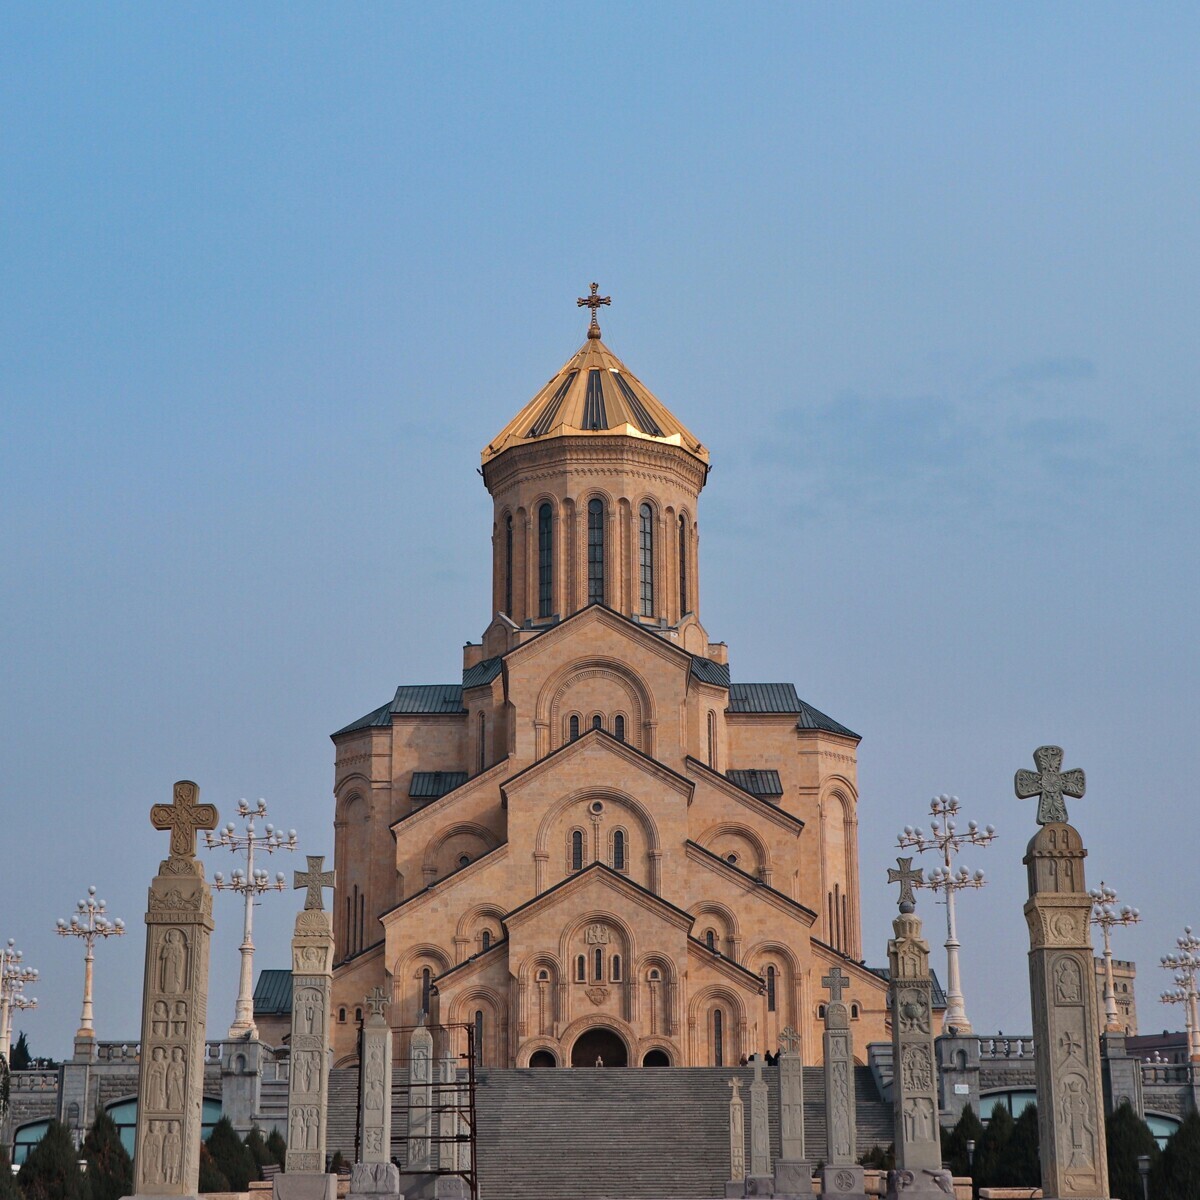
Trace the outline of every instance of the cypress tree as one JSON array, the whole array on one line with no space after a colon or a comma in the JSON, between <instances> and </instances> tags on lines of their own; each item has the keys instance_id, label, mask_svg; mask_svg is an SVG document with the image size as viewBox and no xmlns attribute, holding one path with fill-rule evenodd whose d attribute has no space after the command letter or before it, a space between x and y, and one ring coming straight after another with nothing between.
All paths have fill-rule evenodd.
<instances>
[{"instance_id":1,"label":"cypress tree","mask_svg":"<svg viewBox=\"0 0 1200 1200\"><path fill-rule=\"evenodd\" d=\"M88 1180L79 1168L77 1152L67 1127L57 1120L52 1120L45 1135L31 1151L19 1172L18 1182L26 1200L90 1200Z\"/></svg>"},{"instance_id":2,"label":"cypress tree","mask_svg":"<svg viewBox=\"0 0 1200 1200\"><path fill-rule=\"evenodd\" d=\"M1124 1198L1128 1196L1133 1200L1141 1200L1142 1185L1136 1159L1141 1155L1150 1156L1152 1168L1157 1161L1160 1151L1153 1134L1144 1120L1138 1117L1126 1099L1106 1119L1107 1159L1111 1194Z\"/></svg>"},{"instance_id":3,"label":"cypress tree","mask_svg":"<svg viewBox=\"0 0 1200 1200\"><path fill-rule=\"evenodd\" d=\"M250 1178L258 1179L259 1173L250 1151L237 1134L228 1118L223 1116L215 1125L207 1141L208 1149L218 1170L229 1182L230 1190L239 1192L246 1191Z\"/></svg>"},{"instance_id":4,"label":"cypress tree","mask_svg":"<svg viewBox=\"0 0 1200 1200\"><path fill-rule=\"evenodd\" d=\"M262 1179L262 1167L276 1162L267 1142L259 1128L255 1125L245 1139L245 1144L255 1164L257 1171L255 1178Z\"/></svg>"},{"instance_id":5,"label":"cypress tree","mask_svg":"<svg viewBox=\"0 0 1200 1200\"><path fill-rule=\"evenodd\" d=\"M977 1148L984 1134L984 1127L971 1105L967 1103L956 1124L950 1131L942 1130L942 1149L943 1161L955 1176L970 1176L973 1170L971 1159L967 1151L967 1140L974 1141Z\"/></svg>"},{"instance_id":6,"label":"cypress tree","mask_svg":"<svg viewBox=\"0 0 1200 1200\"><path fill-rule=\"evenodd\" d=\"M284 1136L277 1129L273 1129L266 1139L266 1145L274 1162L283 1167L286 1160L287 1145Z\"/></svg>"},{"instance_id":7,"label":"cypress tree","mask_svg":"<svg viewBox=\"0 0 1200 1200\"><path fill-rule=\"evenodd\" d=\"M21 1191L14 1176L9 1158L4 1147L0 1145L0 1200L23 1200Z\"/></svg>"},{"instance_id":8,"label":"cypress tree","mask_svg":"<svg viewBox=\"0 0 1200 1200\"><path fill-rule=\"evenodd\" d=\"M1040 1144L1037 1108L1036 1104L1028 1104L1015 1122L1001 1161L998 1165L996 1184L1000 1186L1019 1187L1036 1187L1041 1185L1041 1175L1039 1149Z\"/></svg>"},{"instance_id":9,"label":"cypress tree","mask_svg":"<svg viewBox=\"0 0 1200 1200\"><path fill-rule=\"evenodd\" d=\"M1200 1115L1193 1109L1184 1118L1179 1127L1167 1142L1151 1172L1150 1191L1155 1200L1195 1200L1197 1193L1197 1182L1200 1178Z\"/></svg>"},{"instance_id":10,"label":"cypress tree","mask_svg":"<svg viewBox=\"0 0 1200 1200\"><path fill-rule=\"evenodd\" d=\"M998 1176L1002 1169L1002 1163L1013 1133L1014 1123L1008 1108L1002 1104L998 1104L993 1108L983 1135L977 1146L974 1162L974 1181L977 1188L987 1186L1000 1186Z\"/></svg>"},{"instance_id":11,"label":"cypress tree","mask_svg":"<svg viewBox=\"0 0 1200 1200\"><path fill-rule=\"evenodd\" d=\"M82 1152L87 1164L87 1175L93 1200L117 1200L132 1195L133 1189L132 1161L121 1140L116 1124L105 1110L99 1110L83 1144Z\"/></svg>"},{"instance_id":12,"label":"cypress tree","mask_svg":"<svg viewBox=\"0 0 1200 1200\"><path fill-rule=\"evenodd\" d=\"M202 1193L211 1192L228 1192L232 1190L229 1181L216 1165L207 1143L202 1142L200 1146L198 1190Z\"/></svg>"},{"instance_id":13,"label":"cypress tree","mask_svg":"<svg viewBox=\"0 0 1200 1200\"><path fill-rule=\"evenodd\" d=\"M32 1057L25 1032L21 1031L11 1051L11 1069L18 1071L29 1070L32 1066Z\"/></svg>"}]
</instances>

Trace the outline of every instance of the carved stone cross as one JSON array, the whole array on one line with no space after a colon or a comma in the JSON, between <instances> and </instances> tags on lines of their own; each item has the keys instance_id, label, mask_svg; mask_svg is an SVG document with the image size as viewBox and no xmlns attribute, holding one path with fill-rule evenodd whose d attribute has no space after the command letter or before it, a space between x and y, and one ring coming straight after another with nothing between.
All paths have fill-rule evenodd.
<instances>
[{"instance_id":1,"label":"carved stone cross","mask_svg":"<svg viewBox=\"0 0 1200 1200\"><path fill-rule=\"evenodd\" d=\"M365 996L365 1004L372 1016L382 1016L390 1003L384 988L377 985Z\"/></svg>"},{"instance_id":2,"label":"carved stone cross","mask_svg":"<svg viewBox=\"0 0 1200 1200\"><path fill-rule=\"evenodd\" d=\"M308 888L304 906L305 910L324 911L322 888L335 888L335 871L323 871L324 856L311 856L307 856L308 870L304 872L294 872L294 890Z\"/></svg>"},{"instance_id":3,"label":"carved stone cross","mask_svg":"<svg viewBox=\"0 0 1200 1200\"><path fill-rule=\"evenodd\" d=\"M1035 750L1033 755L1038 771L1018 770L1015 776L1015 793L1018 798L1040 797L1036 818L1038 825L1067 822L1068 817L1063 795L1080 798L1085 794L1085 773L1080 769L1061 771L1064 754L1061 747L1043 746Z\"/></svg>"},{"instance_id":4,"label":"carved stone cross","mask_svg":"<svg viewBox=\"0 0 1200 1200\"><path fill-rule=\"evenodd\" d=\"M157 830L170 830L170 858L194 859L196 852L196 837L198 830L215 830L218 820L217 808L213 805L196 803L199 792L198 785L190 781L179 781L174 784L173 802L169 804L156 804L152 806L150 815L152 824Z\"/></svg>"},{"instance_id":5,"label":"carved stone cross","mask_svg":"<svg viewBox=\"0 0 1200 1200\"><path fill-rule=\"evenodd\" d=\"M732 1089L731 1102L740 1102L742 1098L740 1093L741 1081L736 1075L727 1081L727 1085Z\"/></svg>"},{"instance_id":6,"label":"carved stone cross","mask_svg":"<svg viewBox=\"0 0 1200 1200\"><path fill-rule=\"evenodd\" d=\"M588 297L577 299L577 307L588 307L591 311L591 321L588 332L588 339L599 339L601 335L597 317L598 307L611 305L611 297L604 297L598 296L598 284L594 281L590 286L590 293Z\"/></svg>"},{"instance_id":7,"label":"carved stone cross","mask_svg":"<svg viewBox=\"0 0 1200 1200\"><path fill-rule=\"evenodd\" d=\"M897 857L898 869L888 868L888 883L899 883L901 888L899 900L900 912L912 912L915 908L915 898L913 887L924 882L922 869L912 869L912 857L906 858Z\"/></svg>"},{"instance_id":8,"label":"carved stone cross","mask_svg":"<svg viewBox=\"0 0 1200 1200\"><path fill-rule=\"evenodd\" d=\"M781 1051L786 1054L790 1055L797 1054L800 1048L800 1036L792 1026L788 1026L783 1029L779 1035L779 1042Z\"/></svg>"},{"instance_id":9,"label":"carved stone cross","mask_svg":"<svg viewBox=\"0 0 1200 1200\"><path fill-rule=\"evenodd\" d=\"M835 966L821 980L822 986L830 992L830 1002L835 1003L840 1003L842 998L842 992L848 986L849 980L840 967Z\"/></svg>"}]
</instances>

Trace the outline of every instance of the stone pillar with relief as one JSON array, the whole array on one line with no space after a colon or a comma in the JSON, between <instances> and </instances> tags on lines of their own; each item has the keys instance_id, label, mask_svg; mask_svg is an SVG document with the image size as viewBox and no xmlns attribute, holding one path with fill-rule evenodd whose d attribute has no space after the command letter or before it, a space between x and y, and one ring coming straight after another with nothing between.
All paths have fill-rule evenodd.
<instances>
[{"instance_id":1,"label":"stone pillar with relief","mask_svg":"<svg viewBox=\"0 0 1200 1200\"><path fill-rule=\"evenodd\" d=\"M1085 888L1083 861L1087 853L1078 832L1068 823L1064 795L1080 797L1084 794L1084 772L1060 770L1064 754L1059 747L1043 746L1033 753L1038 772L1018 771L1016 778L1017 797L1039 796L1037 820L1042 827L1029 843L1023 861L1028 871L1029 898L1024 910L1031 937L1029 958L1043 1195L1054 1200L1105 1200L1109 1196L1100 1049L1101 1022L1097 1002L1089 921L1092 901Z\"/></svg>"},{"instance_id":2,"label":"stone pillar with relief","mask_svg":"<svg viewBox=\"0 0 1200 1200\"><path fill-rule=\"evenodd\" d=\"M853 1048L848 1009L841 996L850 981L841 969L835 966L822 979L822 984L830 993L825 1008L825 1025L823 1039L827 1136L827 1159L821 1175L821 1194L824 1200L865 1200L864 1170L857 1162L857 1117L855 1093Z\"/></svg>"},{"instance_id":3,"label":"stone pillar with relief","mask_svg":"<svg viewBox=\"0 0 1200 1200\"><path fill-rule=\"evenodd\" d=\"M898 869L888 869L889 882L901 884L899 915L893 923L894 937L888 943L894 1072L893 1091L896 1169L888 1173L888 1200L898 1197L941 1197L954 1194L951 1173L942 1169L932 1017L932 982L929 970L929 945L922 935L921 919L916 916L913 885L922 881L922 871L912 869L912 858L899 858Z\"/></svg>"},{"instance_id":4,"label":"stone pillar with relief","mask_svg":"<svg viewBox=\"0 0 1200 1200\"><path fill-rule=\"evenodd\" d=\"M779 1196L801 1196L806 1198L812 1195L813 1164L806 1160L805 1149L803 1071L799 1034L789 1025L779 1034L780 1050L778 1063L780 1092L781 1155L774 1165L774 1195Z\"/></svg>"},{"instance_id":5,"label":"stone pillar with relief","mask_svg":"<svg viewBox=\"0 0 1200 1200\"><path fill-rule=\"evenodd\" d=\"M743 1197L745 1193L745 1183L746 1173L744 1103L740 1092L741 1080L735 1075L728 1082L731 1092L729 1109L730 1161L730 1179L726 1182L725 1197Z\"/></svg>"},{"instance_id":6,"label":"stone pillar with relief","mask_svg":"<svg viewBox=\"0 0 1200 1200\"><path fill-rule=\"evenodd\" d=\"M366 1021L363 1027L359 1124L360 1159L352 1169L350 1197L399 1195L399 1171L390 1160L391 1136L391 1120L392 1032L384 1012L389 1004L383 987L376 986L365 998Z\"/></svg>"},{"instance_id":7,"label":"stone pillar with relief","mask_svg":"<svg viewBox=\"0 0 1200 1200\"><path fill-rule=\"evenodd\" d=\"M297 915L292 943L292 984L293 994L290 1074L288 1093L288 1129L285 1171L274 1180L275 1200L336 1200L336 1176L325 1171L332 977L334 945L330 915L323 909L323 889L335 886L335 872L323 870L324 856L308 856L308 870L294 873L294 888L307 890L304 909Z\"/></svg>"},{"instance_id":8,"label":"stone pillar with relief","mask_svg":"<svg viewBox=\"0 0 1200 1200\"><path fill-rule=\"evenodd\" d=\"M772 1194L775 1185L771 1170L768 1107L768 1087L763 1077L763 1057L757 1053L752 1059L753 1075L750 1087L750 1164L745 1181L745 1196L766 1196Z\"/></svg>"},{"instance_id":9,"label":"stone pillar with relief","mask_svg":"<svg viewBox=\"0 0 1200 1200\"><path fill-rule=\"evenodd\" d=\"M198 803L199 789L193 781L175 783L172 803L153 805L150 818L155 828L170 831L170 852L150 886L146 921L147 927L134 1172L135 1197L195 1197L198 1193L210 940L212 929L212 893L203 876L203 867L195 855L197 831L216 828L218 816L215 806Z\"/></svg>"}]
</instances>

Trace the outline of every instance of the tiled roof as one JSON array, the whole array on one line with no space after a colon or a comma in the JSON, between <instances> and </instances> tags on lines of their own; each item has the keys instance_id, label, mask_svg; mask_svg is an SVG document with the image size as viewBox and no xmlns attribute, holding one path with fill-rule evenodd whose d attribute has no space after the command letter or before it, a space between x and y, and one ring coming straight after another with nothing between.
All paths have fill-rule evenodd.
<instances>
[{"instance_id":1,"label":"tiled roof","mask_svg":"<svg viewBox=\"0 0 1200 1200\"><path fill-rule=\"evenodd\" d=\"M501 672L503 660L499 657L493 657L485 660L463 671L462 684L462 689L465 690L492 682Z\"/></svg>"},{"instance_id":2,"label":"tiled roof","mask_svg":"<svg viewBox=\"0 0 1200 1200\"><path fill-rule=\"evenodd\" d=\"M426 772L414 771L409 790L409 796L414 798L431 799L437 798L463 785L468 777L466 772L452 772L442 771Z\"/></svg>"},{"instance_id":3,"label":"tiled roof","mask_svg":"<svg viewBox=\"0 0 1200 1200\"><path fill-rule=\"evenodd\" d=\"M797 728L823 730L858 739L858 735L844 726L800 699L793 684L787 683L731 683L729 687L729 711L735 713L781 714L797 714Z\"/></svg>"},{"instance_id":4,"label":"tiled roof","mask_svg":"<svg viewBox=\"0 0 1200 1200\"><path fill-rule=\"evenodd\" d=\"M757 796L782 796L784 791L778 771L769 769L732 769L727 772L727 777L742 790Z\"/></svg>"},{"instance_id":5,"label":"tiled roof","mask_svg":"<svg viewBox=\"0 0 1200 1200\"><path fill-rule=\"evenodd\" d=\"M946 995L939 981L935 971L931 969L930 974L932 982L931 997L931 1002L934 1008L944 1008L948 1005ZM890 982L890 967L866 967L869 971L884 980Z\"/></svg>"},{"instance_id":6,"label":"tiled roof","mask_svg":"<svg viewBox=\"0 0 1200 1200\"><path fill-rule=\"evenodd\" d=\"M435 685L402 685L398 687L392 701L335 732L333 737L367 728L390 726L393 714L441 715L448 714L458 714L464 711L462 703L462 686L457 684L439 684Z\"/></svg>"},{"instance_id":7,"label":"tiled roof","mask_svg":"<svg viewBox=\"0 0 1200 1200\"><path fill-rule=\"evenodd\" d=\"M290 1015L292 1011L292 971L285 969L264 969L259 974L253 996L253 1011L256 1016L275 1015Z\"/></svg>"},{"instance_id":8,"label":"tiled roof","mask_svg":"<svg viewBox=\"0 0 1200 1200\"><path fill-rule=\"evenodd\" d=\"M722 664L706 658L693 655L691 659L690 670L691 676L702 682L728 688L730 684L730 669L728 664Z\"/></svg>"}]
</instances>

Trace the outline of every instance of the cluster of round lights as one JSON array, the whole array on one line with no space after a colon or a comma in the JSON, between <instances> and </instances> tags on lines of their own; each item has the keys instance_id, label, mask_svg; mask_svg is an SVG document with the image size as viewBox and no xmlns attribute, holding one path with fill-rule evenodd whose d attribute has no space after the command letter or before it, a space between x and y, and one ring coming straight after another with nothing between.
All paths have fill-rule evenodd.
<instances>
[{"instance_id":1,"label":"cluster of round lights","mask_svg":"<svg viewBox=\"0 0 1200 1200\"><path fill-rule=\"evenodd\" d=\"M105 900L96 898L96 886L89 886L87 899L77 900L76 911L70 918L69 922L64 918L57 918L56 925L59 933L85 932L95 932L104 935L124 933L126 923L120 918L110 919L106 914L107 905Z\"/></svg>"}]
</instances>

